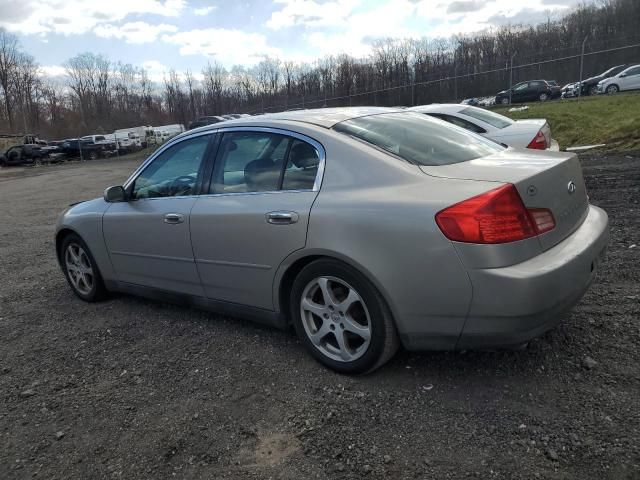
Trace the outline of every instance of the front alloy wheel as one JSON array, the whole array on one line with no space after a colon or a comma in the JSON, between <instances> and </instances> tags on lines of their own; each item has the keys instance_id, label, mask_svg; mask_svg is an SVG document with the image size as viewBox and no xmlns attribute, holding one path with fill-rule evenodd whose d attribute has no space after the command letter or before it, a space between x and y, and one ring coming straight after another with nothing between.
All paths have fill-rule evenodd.
<instances>
[{"instance_id":1,"label":"front alloy wheel","mask_svg":"<svg viewBox=\"0 0 640 480\"><path fill-rule=\"evenodd\" d=\"M545 93L541 93L539 97L539 100L542 102L546 101L548 99L548 95Z\"/></svg>"},{"instance_id":2,"label":"front alloy wheel","mask_svg":"<svg viewBox=\"0 0 640 480\"><path fill-rule=\"evenodd\" d=\"M606 92L608 94L616 94L619 90L618 86L616 85L609 85L611 86L607 87Z\"/></svg>"},{"instance_id":3,"label":"front alloy wheel","mask_svg":"<svg viewBox=\"0 0 640 480\"><path fill-rule=\"evenodd\" d=\"M91 264L87 255L83 248L78 244L74 243L70 243L65 250L65 266L68 276L73 288L79 293L83 295L89 295L94 287L95 277Z\"/></svg>"},{"instance_id":4,"label":"front alloy wheel","mask_svg":"<svg viewBox=\"0 0 640 480\"><path fill-rule=\"evenodd\" d=\"M105 287L97 265L84 241L78 235L71 233L66 236L59 247L59 257L62 268L70 286L76 295L83 300L90 302L94 302L99 301L107 297L108 293Z\"/></svg>"}]
</instances>

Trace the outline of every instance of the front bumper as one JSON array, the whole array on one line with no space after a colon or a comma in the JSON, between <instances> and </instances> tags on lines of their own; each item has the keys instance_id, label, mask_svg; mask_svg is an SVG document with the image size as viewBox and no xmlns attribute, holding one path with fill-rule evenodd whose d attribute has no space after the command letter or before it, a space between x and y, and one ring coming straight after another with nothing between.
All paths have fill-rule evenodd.
<instances>
[{"instance_id":1,"label":"front bumper","mask_svg":"<svg viewBox=\"0 0 640 480\"><path fill-rule=\"evenodd\" d=\"M473 287L473 298L468 317L456 346L460 349L507 346L523 343L542 334L560 322L560 314L577 303L584 294L595 276L598 265L604 255L609 237L607 214L598 207L590 206L587 216L579 228L557 245L537 256L521 263L502 268L469 270L469 274Z\"/></svg>"}]
</instances>

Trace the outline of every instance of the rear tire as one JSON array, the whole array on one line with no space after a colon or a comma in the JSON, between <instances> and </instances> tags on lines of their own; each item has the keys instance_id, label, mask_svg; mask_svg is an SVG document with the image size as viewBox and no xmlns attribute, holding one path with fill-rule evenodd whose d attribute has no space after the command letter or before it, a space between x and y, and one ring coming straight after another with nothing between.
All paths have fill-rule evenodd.
<instances>
[{"instance_id":1,"label":"rear tire","mask_svg":"<svg viewBox=\"0 0 640 480\"><path fill-rule=\"evenodd\" d=\"M544 102L548 100L549 98L548 94L545 93L541 93L539 96L539 100L542 102Z\"/></svg>"},{"instance_id":2,"label":"rear tire","mask_svg":"<svg viewBox=\"0 0 640 480\"><path fill-rule=\"evenodd\" d=\"M103 300L108 297L108 292L106 289L97 265L89 249L84 241L77 234L69 234L64 239L60 246L59 256L61 265L66 278L74 293L81 299L87 302L95 302Z\"/></svg>"},{"instance_id":3,"label":"rear tire","mask_svg":"<svg viewBox=\"0 0 640 480\"><path fill-rule=\"evenodd\" d=\"M351 374L367 373L375 370L392 358L399 346L399 340L390 310L379 292L360 272L345 264L332 259L321 259L313 262L303 268L294 281L290 298L290 314L298 336L306 349L321 364L340 373Z\"/></svg>"}]
</instances>

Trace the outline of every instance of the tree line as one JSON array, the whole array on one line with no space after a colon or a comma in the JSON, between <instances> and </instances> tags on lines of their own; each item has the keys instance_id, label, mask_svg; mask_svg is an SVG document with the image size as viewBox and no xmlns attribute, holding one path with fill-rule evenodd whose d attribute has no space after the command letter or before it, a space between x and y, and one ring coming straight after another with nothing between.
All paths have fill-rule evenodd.
<instances>
[{"instance_id":1,"label":"tree line","mask_svg":"<svg viewBox=\"0 0 640 480\"><path fill-rule=\"evenodd\" d=\"M506 25L494 30L444 39L381 39L374 42L369 56L361 59L346 55L327 56L312 63L298 63L267 57L253 67L235 66L228 70L215 61L210 62L199 72L170 70L159 83L153 82L144 68L112 60L100 54L82 53L64 63L65 73L63 82L43 76L33 57L24 52L15 36L0 28L0 133L39 133L42 137L59 138L113 130L136 125L185 124L200 116L230 113L259 113L294 108L355 105L408 105L459 100L466 97L490 95L508 87L509 83L530 78L553 79L561 83L578 80L581 45L586 36L587 53L603 49L607 53L584 56L585 77L617 64L640 61L640 48L617 48L640 43L640 3L636 0L603 0L597 4L581 5L566 15L534 26Z\"/></svg>"}]
</instances>

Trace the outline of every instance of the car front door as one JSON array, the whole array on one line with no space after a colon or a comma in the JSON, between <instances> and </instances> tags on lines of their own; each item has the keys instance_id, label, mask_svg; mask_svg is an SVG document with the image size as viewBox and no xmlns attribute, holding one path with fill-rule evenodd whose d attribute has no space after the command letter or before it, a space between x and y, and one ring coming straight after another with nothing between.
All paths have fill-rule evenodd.
<instances>
[{"instance_id":1,"label":"car front door","mask_svg":"<svg viewBox=\"0 0 640 480\"><path fill-rule=\"evenodd\" d=\"M528 82L523 82L513 87L512 94L512 103L527 101L528 86Z\"/></svg>"},{"instance_id":2,"label":"car front door","mask_svg":"<svg viewBox=\"0 0 640 480\"><path fill-rule=\"evenodd\" d=\"M625 77L620 78L621 83L620 88L622 90L640 89L640 67L636 67L628 70Z\"/></svg>"},{"instance_id":3,"label":"car front door","mask_svg":"<svg viewBox=\"0 0 640 480\"><path fill-rule=\"evenodd\" d=\"M125 185L128 201L111 204L103 217L103 230L105 242L118 280L125 283L150 287L174 292L204 296L193 256L189 226L191 210L196 201L208 154L211 147L213 134L207 133L183 139L164 148Z\"/></svg>"},{"instance_id":4,"label":"car front door","mask_svg":"<svg viewBox=\"0 0 640 480\"><path fill-rule=\"evenodd\" d=\"M198 198L191 213L191 231L194 255L206 296L211 299L272 310L274 306L272 295L275 272L282 261L293 252L305 246L308 221L311 207L318 193L324 164L324 149L312 139L284 130L252 128L229 129L224 132L216 158L208 194Z\"/></svg>"}]
</instances>

